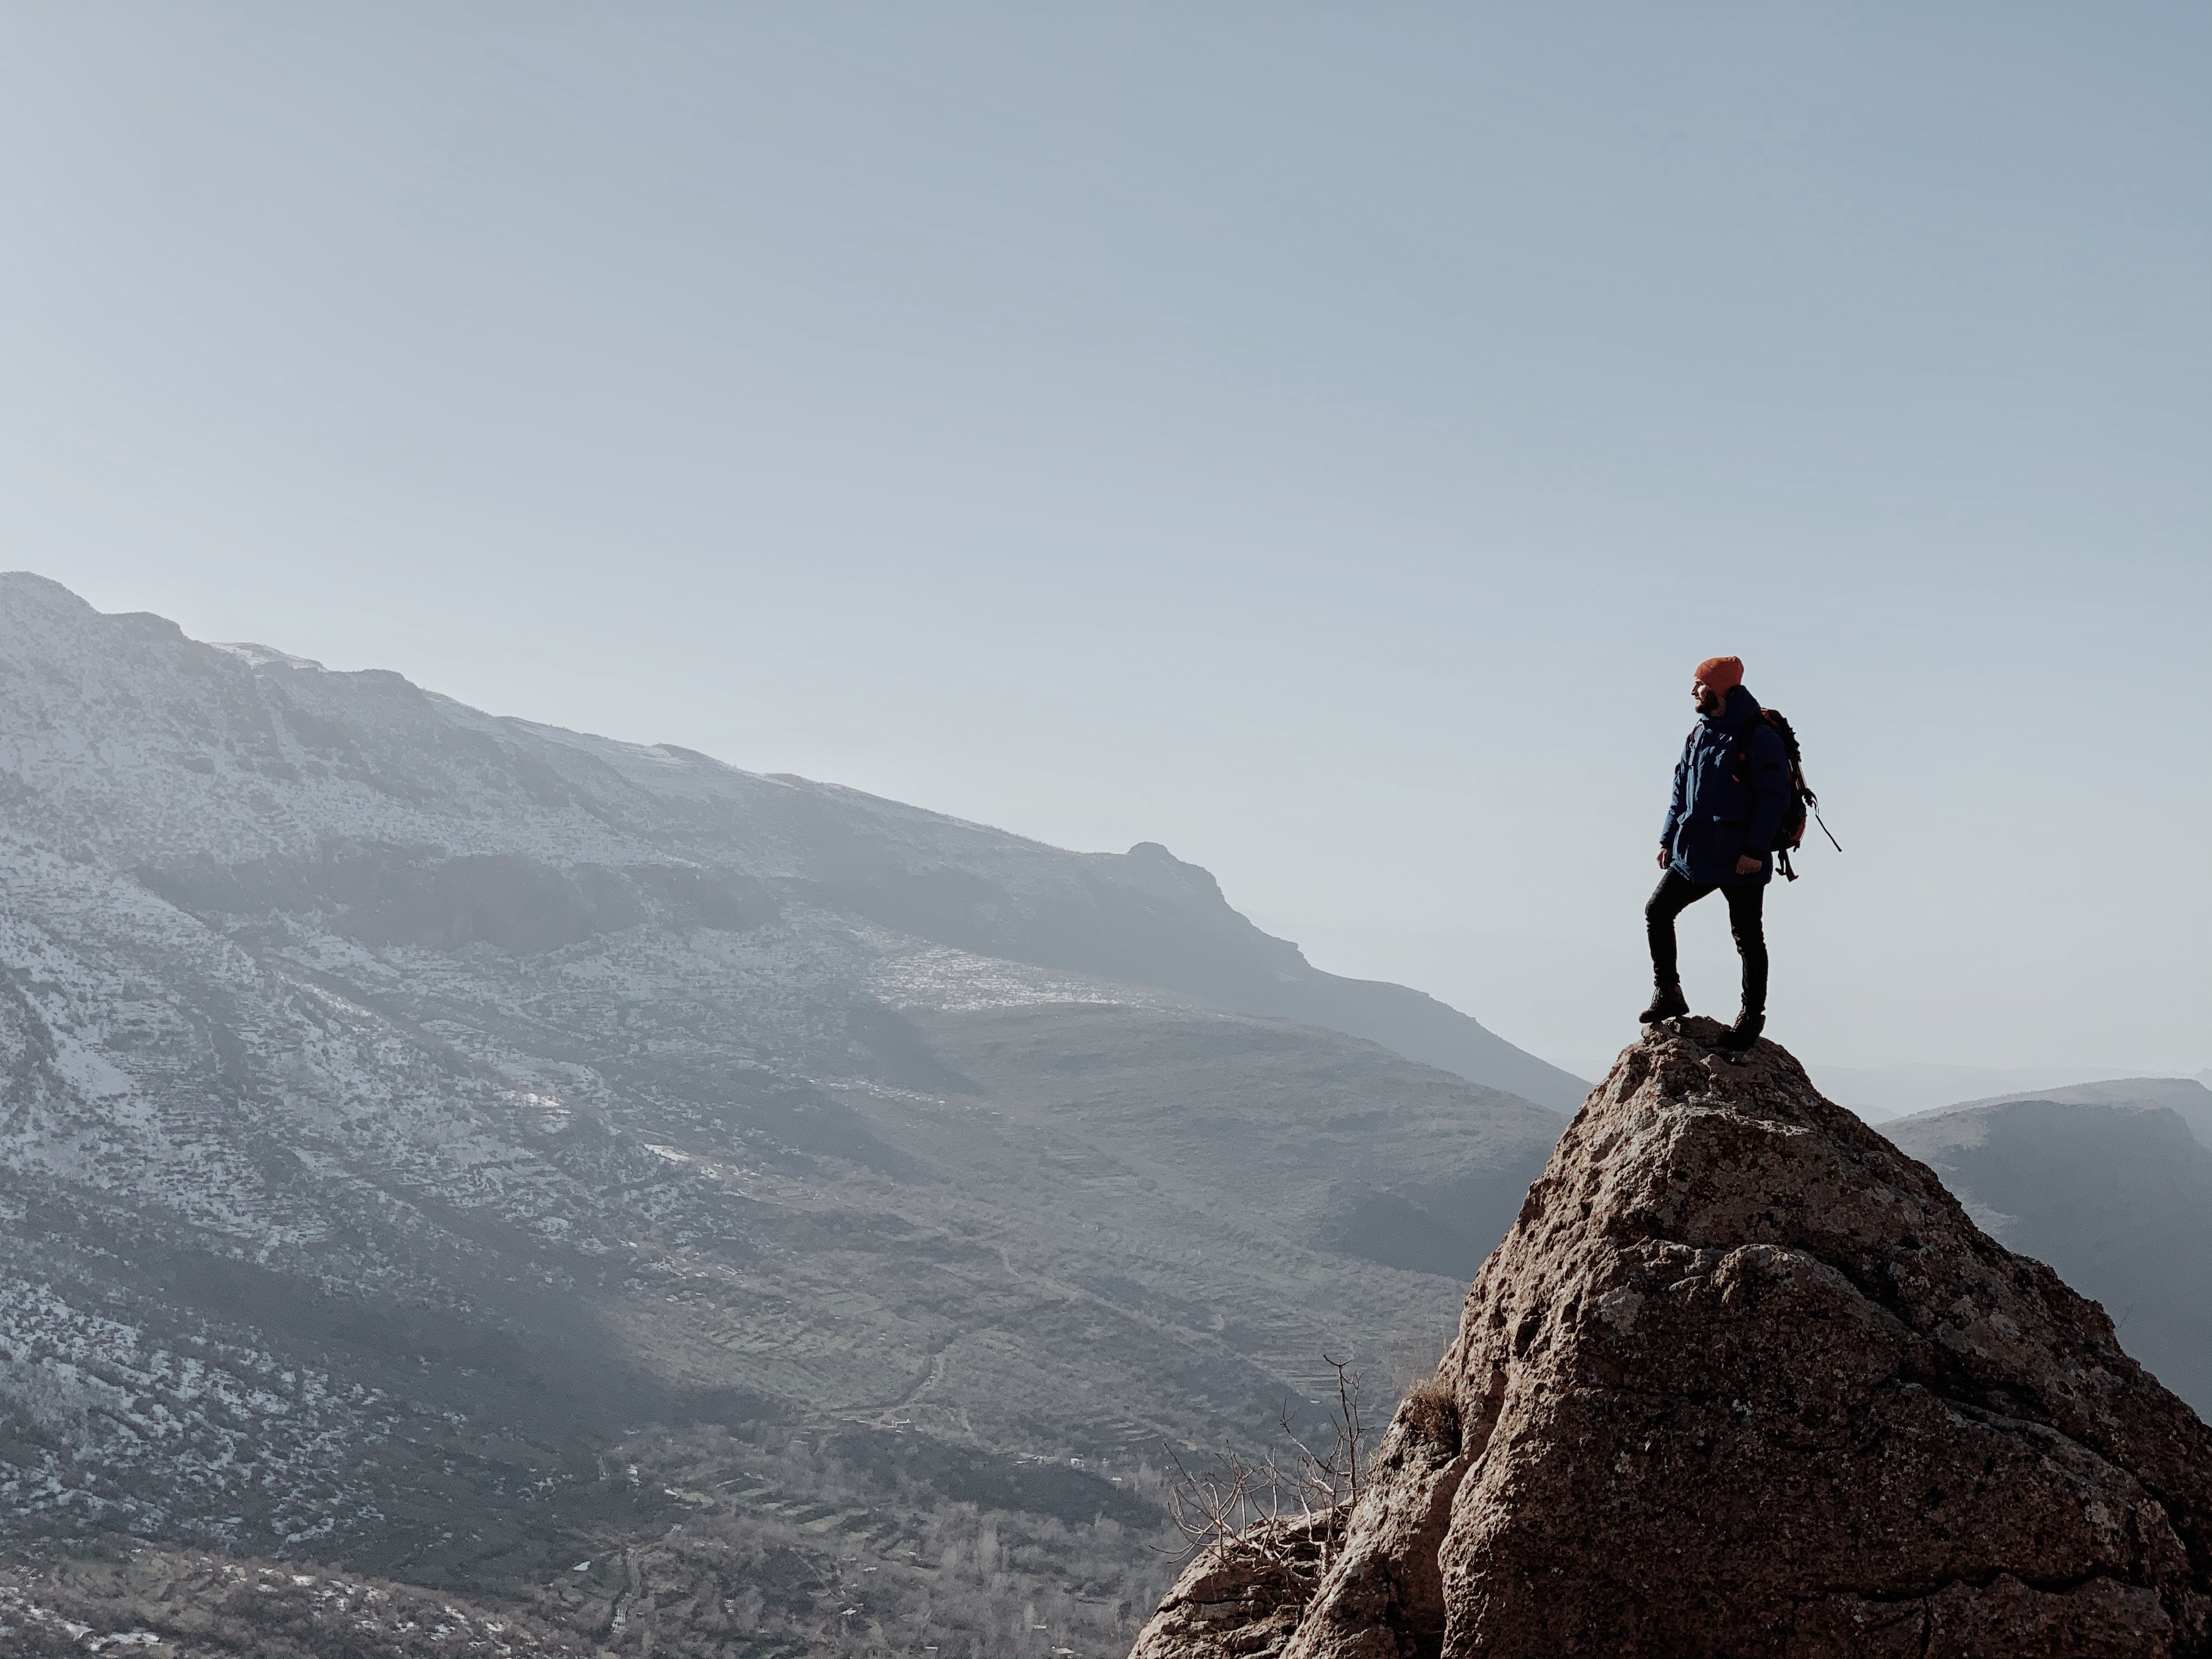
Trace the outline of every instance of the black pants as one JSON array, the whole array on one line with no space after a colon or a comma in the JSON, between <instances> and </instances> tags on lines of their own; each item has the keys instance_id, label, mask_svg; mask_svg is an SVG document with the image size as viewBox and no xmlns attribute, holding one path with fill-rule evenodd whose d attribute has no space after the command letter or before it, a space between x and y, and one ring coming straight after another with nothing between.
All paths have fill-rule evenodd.
<instances>
[{"instance_id":1,"label":"black pants","mask_svg":"<svg viewBox=\"0 0 2212 1659\"><path fill-rule=\"evenodd\" d=\"M1729 884L1717 888L1726 896L1732 933L1741 957L1742 1008L1759 1014L1765 1011L1770 963L1763 933L1762 908L1765 888L1763 884ZM1647 903L1644 915L1656 983L1674 986L1679 980L1674 921L1683 909L1716 890L1715 886L1693 884L1669 867Z\"/></svg>"}]
</instances>

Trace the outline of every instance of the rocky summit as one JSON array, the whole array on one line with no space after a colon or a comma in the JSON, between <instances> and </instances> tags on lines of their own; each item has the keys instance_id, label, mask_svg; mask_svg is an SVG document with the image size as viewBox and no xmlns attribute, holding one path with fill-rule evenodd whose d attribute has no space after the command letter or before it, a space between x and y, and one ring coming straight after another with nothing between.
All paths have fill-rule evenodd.
<instances>
[{"instance_id":1,"label":"rocky summit","mask_svg":"<svg viewBox=\"0 0 2212 1659\"><path fill-rule=\"evenodd\" d=\"M1983 1232L1931 1171L1816 1091L1790 1054L1764 1041L1738 1063L1717 1050L1717 1024L1691 1018L1630 1045L1573 1121L1507 1237L1475 1278L1454 1346L1393 1420L1347 1510L1291 1539L1279 1522L1218 1543L1193 1564L1139 1640L1132 1659L1400 1659L1401 1656L1689 1655L1767 1659L2212 1655L2212 1430L2123 1352L2104 1310Z\"/></svg>"}]
</instances>

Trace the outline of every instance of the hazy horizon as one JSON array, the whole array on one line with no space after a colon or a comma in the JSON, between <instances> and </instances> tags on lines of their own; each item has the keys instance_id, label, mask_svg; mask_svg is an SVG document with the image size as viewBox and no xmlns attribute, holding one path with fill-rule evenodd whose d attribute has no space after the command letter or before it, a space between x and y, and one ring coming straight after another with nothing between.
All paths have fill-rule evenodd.
<instances>
[{"instance_id":1,"label":"hazy horizon","mask_svg":"<svg viewBox=\"0 0 2212 1659\"><path fill-rule=\"evenodd\" d=\"M7 14L0 188L25 254L3 270L1 560L210 640L251 639L340 668L385 667L489 711L805 774L1087 851L1162 842L1322 968L1425 988L1542 1057L1588 1075L1631 1036L1647 981L1639 914L1692 662L1728 651L1798 726L1842 856L1819 842L1770 898L1776 1040L1832 1064L2197 1073L2212 1064L2212 881L2201 858L2211 719L2211 121L2200 94L2212 20L2174 6L1902 17L1725 6L1691 15L1134 9L1085 16L974 6L932 12L393 7L354 16L220 3L182 13L28 4ZM1692 1000L1733 1012L1725 918L1709 902L1682 924Z\"/></svg>"},{"instance_id":2,"label":"hazy horizon","mask_svg":"<svg viewBox=\"0 0 2212 1659\"><path fill-rule=\"evenodd\" d=\"M1522 1006L1509 963L1519 941L1480 936L1401 934L1394 937L1377 930L1346 929L1293 940L1316 966L1351 977L1407 982L1464 1012L1488 1009L1492 1027L1513 1041L1512 1031L1496 1024L1500 1009L1509 1018ZM1992 1062L1897 1061L1875 1066L1839 1064L1810 1054L1801 1057L1830 1096L1880 1121L2009 1090L2051 1087L2157 1074L2157 1068L2112 1060L2020 1066ZM1605 1073L1614 1056L1608 1051L1579 1067L1555 1054L1540 1056L1595 1079ZM264 641L210 641L229 649L252 647L299 661L312 661ZM1291 938L1292 931L1261 915L1248 913L1248 920L1279 937ZM622 733L590 733L617 742L639 743ZM2212 1068L2195 1079L2212 1085Z\"/></svg>"}]
</instances>

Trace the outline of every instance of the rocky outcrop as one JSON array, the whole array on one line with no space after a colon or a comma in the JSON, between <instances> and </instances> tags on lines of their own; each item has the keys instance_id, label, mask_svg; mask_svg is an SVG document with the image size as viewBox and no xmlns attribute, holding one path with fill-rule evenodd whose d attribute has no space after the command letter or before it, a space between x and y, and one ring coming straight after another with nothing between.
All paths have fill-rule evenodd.
<instances>
[{"instance_id":1,"label":"rocky outcrop","mask_svg":"<svg viewBox=\"0 0 2212 1659\"><path fill-rule=\"evenodd\" d=\"M1881 1131L1894 1146L1931 1167L1979 1224L2007 1247L2049 1264L2073 1286L2110 1309L2125 1348L2201 1415L2212 1413L2212 1146L2200 1142L2175 1109L2147 1103L2026 1099L1944 1110L1886 1122Z\"/></svg>"},{"instance_id":2,"label":"rocky outcrop","mask_svg":"<svg viewBox=\"0 0 2212 1659\"><path fill-rule=\"evenodd\" d=\"M1931 1172L1814 1091L1794 1058L1768 1042L1736 1063L1710 1046L1719 1027L1692 1019L1626 1048L1570 1127L1506 1239L1480 1270L1437 1379L1457 1418L1425 1389L1399 1413L1326 1573L1266 1605L1257 1594L1194 1619L1189 1591L1219 1562L1198 1561L1137 1645L1143 1658L1501 1659L1583 1654L1798 1659L2212 1655L2212 1431L2123 1352L2104 1310L1983 1233Z\"/></svg>"}]
</instances>

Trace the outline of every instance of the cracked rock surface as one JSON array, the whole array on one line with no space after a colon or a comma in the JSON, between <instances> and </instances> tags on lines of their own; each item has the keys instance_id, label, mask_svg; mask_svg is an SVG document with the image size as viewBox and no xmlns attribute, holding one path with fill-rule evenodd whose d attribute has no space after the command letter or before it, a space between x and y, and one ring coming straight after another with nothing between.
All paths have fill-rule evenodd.
<instances>
[{"instance_id":1,"label":"cracked rock surface","mask_svg":"<svg viewBox=\"0 0 2212 1659\"><path fill-rule=\"evenodd\" d=\"M1201 1559L1138 1644L1146 1659L1393 1659L1590 1654L1800 1659L2212 1656L2212 1430L2122 1351L2102 1308L1984 1234L1930 1171L1815 1091L1795 1059L1770 1042L1735 1064L1711 1047L1719 1026L1692 1018L1628 1047L1571 1126L1507 1237L1480 1270L1438 1376L1458 1401L1456 1446L1394 1423L1328 1574L1298 1607L1224 1602L1199 1620L1182 1591L1210 1569Z\"/></svg>"}]
</instances>

